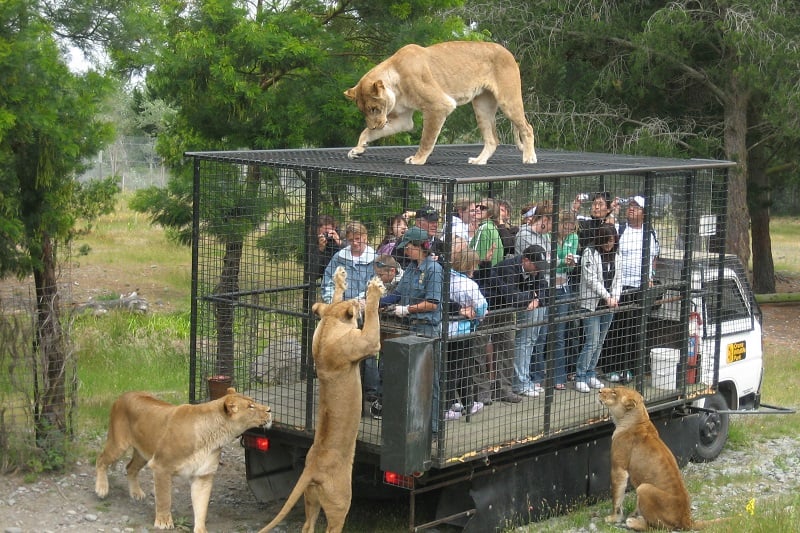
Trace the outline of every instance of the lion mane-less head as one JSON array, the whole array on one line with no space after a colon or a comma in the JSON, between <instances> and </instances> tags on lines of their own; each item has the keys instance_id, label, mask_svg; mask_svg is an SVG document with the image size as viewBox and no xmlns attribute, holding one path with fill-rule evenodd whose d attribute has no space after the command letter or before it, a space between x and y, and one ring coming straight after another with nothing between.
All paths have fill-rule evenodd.
<instances>
[{"instance_id":1,"label":"lion mane-less head","mask_svg":"<svg viewBox=\"0 0 800 533\"><path fill-rule=\"evenodd\" d=\"M312 311L318 316L323 319L335 320L344 323L357 327L357 320L360 314L360 307L357 300L346 300L337 303L329 304L319 302L312 305Z\"/></svg>"},{"instance_id":2,"label":"lion mane-less head","mask_svg":"<svg viewBox=\"0 0 800 533\"><path fill-rule=\"evenodd\" d=\"M225 414L231 421L240 424L253 424L247 427L256 427L261 426L269 429L272 424L273 418L270 407L259 404L249 397L237 392L232 386L226 389L226 395L221 398Z\"/></svg>"},{"instance_id":3,"label":"lion mane-less head","mask_svg":"<svg viewBox=\"0 0 800 533\"><path fill-rule=\"evenodd\" d=\"M368 129L382 129L388 123L388 115L394 107L395 103L395 99L393 91L387 87L381 79L374 81L363 80L357 85L349 89L344 92L345 97L355 102L365 118Z\"/></svg>"}]
</instances>

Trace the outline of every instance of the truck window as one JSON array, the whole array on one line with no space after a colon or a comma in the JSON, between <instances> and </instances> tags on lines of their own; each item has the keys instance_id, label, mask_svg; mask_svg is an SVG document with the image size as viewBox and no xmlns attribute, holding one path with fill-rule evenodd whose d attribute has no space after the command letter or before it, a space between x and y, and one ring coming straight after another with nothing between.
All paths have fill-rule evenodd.
<instances>
[{"instance_id":1,"label":"truck window","mask_svg":"<svg viewBox=\"0 0 800 533\"><path fill-rule=\"evenodd\" d=\"M752 328L751 320L749 311L740 289L735 280L728 278L722 280L720 291L718 293L718 282L716 281L705 284L706 304L708 323L726 322L726 331L733 332L747 331ZM717 294L723 300L718 317Z\"/></svg>"}]
</instances>

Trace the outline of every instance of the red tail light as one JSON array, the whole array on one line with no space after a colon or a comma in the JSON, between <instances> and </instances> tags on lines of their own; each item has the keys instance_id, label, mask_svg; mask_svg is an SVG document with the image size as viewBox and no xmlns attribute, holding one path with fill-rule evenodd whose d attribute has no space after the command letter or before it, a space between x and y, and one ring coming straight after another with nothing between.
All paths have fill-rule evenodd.
<instances>
[{"instance_id":1,"label":"red tail light","mask_svg":"<svg viewBox=\"0 0 800 533\"><path fill-rule=\"evenodd\" d=\"M270 445L269 439L264 436L260 436L244 434L242 438L242 446L248 448L256 450L263 452L268 452Z\"/></svg>"},{"instance_id":2,"label":"red tail light","mask_svg":"<svg viewBox=\"0 0 800 533\"><path fill-rule=\"evenodd\" d=\"M412 476L408 476L399 474L394 472L386 471L384 473L384 482L387 484L409 489L413 488L414 484L414 480Z\"/></svg>"}]
</instances>

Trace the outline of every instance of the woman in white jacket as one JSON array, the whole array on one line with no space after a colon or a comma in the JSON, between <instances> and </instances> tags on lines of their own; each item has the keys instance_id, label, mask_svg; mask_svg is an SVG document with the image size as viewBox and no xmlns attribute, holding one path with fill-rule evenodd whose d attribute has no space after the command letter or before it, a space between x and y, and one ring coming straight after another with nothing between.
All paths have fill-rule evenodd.
<instances>
[{"instance_id":1,"label":"woman in white jacket","mask_svg":"<svg viewBox=\"0 0 800 533\"><path fill-rule=\"evenodd\" d=\"M584 250L581 260L581 279L579 291L579 306L583 309L594 313L583 319L585 341L577 362L575 389L580 392L587 393L593 388L598 389L604 386L596 377L596 368L605 338L608 332L622 289L617 260L618 235L613 225L603 224L596 228L592 244Z\"/></svg>"}]
</instances>

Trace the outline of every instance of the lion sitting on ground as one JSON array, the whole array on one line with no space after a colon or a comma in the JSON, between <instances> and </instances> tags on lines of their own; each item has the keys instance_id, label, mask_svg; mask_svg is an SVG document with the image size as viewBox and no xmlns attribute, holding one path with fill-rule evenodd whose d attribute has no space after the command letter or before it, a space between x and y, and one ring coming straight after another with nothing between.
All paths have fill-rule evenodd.
<instances>
[{"instance_id":1,"label":"lion sitting on ground","mask_svg":"<svg viewBox=\"0 0 800 533\"><path fill-rule=\"evenodd\" d=\"M172 405L143 392L129 392L120 396L112 405L106 444L96 463L96 479L95 492L102 499L108 494L107 468L120 458L129 448L133 447L133 455L126 469L130 496L137 501L146 497L138 481L139 471L146 465L152 469L154 478L156 509L154 528L171 530L174 526L171 511L172 476L180 475L191 479L191 497L194 516L194 533L205 533L208 504L222 446L249 428L261 426L269 428L272 422L271 408L257 403L252 399L236 392L234 388L228 388L226 395L219 399L198 405Z\"/></svg>"},{"instance_id":2,"label":"lion sitting on ground","mask_svg":"<svg viewBox=\"0 0 800 533\"><path fill-rule=\"evenodd\" d=\"M426 48L411 44L404 47L365 74L357 85L344 92L345 96L354 101L365 116L367 126L360 135L357 145L349 151L348 158L354 159L362 155L370 142L393 134L413 130L413 111L420 110L423 116L422 136L416 154L407 158L406 163L424 165L433 149L446 118L458 106L471 102L485 145L479 155L468 160L471 164L486 164L500 142L496 130L496 114L498 106L512 123L516 132L515 141L522 154L522 163L536 163L533 129L525 117L519 68L512 54L500 45L486 42L454 41L436 44Z\"/></svg>"},{"instance_id":3,"label":"lion sitting on ground","mask_svg":"<svg viewBox=\"0 0 800 533\"><path fill-rule=\"evenodd\" d=\"M623 522L623 502L628 482L635 488L637 496L637 506L635 514L628 517L625 523L628 528L641 532L650 528L687 530L703 528L708 522L692 521L689 495L686 489L675 457L660 437L656 428L650 420L643 397L636 391L625 387L599 389L599 400L609 411L616 427L612 436L611 455L611 486L613 513L605 518L608 523Z\"/></svg>"},{"instance_id":4,"label":"lion sitting on ground","mask_svg":"<svg viewBox=\"0 0 800 533\"><path fill-rule=\"evenodd\" d=\"M352 487L351 483L355 446L362 409L362 394L359 364L361 360L376 355L380 349L379 301L385 290L382 282L376 277L369 282L366 293L363 328L358 330L357 322L360 308L357 299L343 301L343 294L346 288L346 273L340 266L333 275L335 289L332 304L316 303L312 309L321 319L314 332L312 349L319 385L319 403L314 441L306 456L304 470L279 513L260 533L268 532L282 521L303 494L305 499L306 520L302 529L303 533L312 533L321 509L325 511L328 533L341 532L350 507Z\"/></svg>"}]
</instances>

